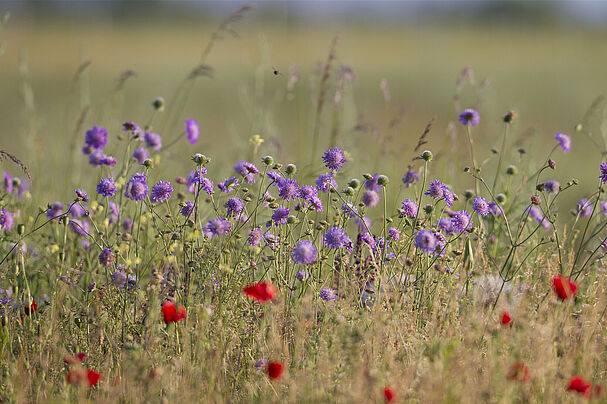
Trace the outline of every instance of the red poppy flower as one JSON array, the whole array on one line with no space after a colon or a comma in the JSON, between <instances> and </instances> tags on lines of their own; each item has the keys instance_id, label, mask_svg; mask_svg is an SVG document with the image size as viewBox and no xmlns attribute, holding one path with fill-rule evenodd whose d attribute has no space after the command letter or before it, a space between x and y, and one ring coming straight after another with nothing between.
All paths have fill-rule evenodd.
<instances>
[{"instance_id":1,"label":"red poppy flower","mask_svg":"<svg viewBox=\"0 0 607 404\"><path fill-rule=\"evenodd\" d=\"M24 313L29 316L30 315L36 312L38 307L34 299L32 299L32 301L30 305L24 306Z\"/></svg>"},{"instance_id":2,"label":"red poppy flower","mask_svg":"<svg viewBox=\"0 0 607 404\"><path fill-rule=\"evenodd\" d=\"M67 356L64 358L64 362L69 365L72 365L79 364L85 359L87 355L84 353L78 353L77 355L73 356Z\"/></svg>"},{"instance_id":3,"label":"red poppy flower","mask_svg":"<svg viewBox=\"0 0 607 404\"><path fill-rule=\"evenodd\" d=\"M500 321L502 325L506 326L510 324L511 324L512 318L509 312L508 311L504 311L501 317Z\"/></svg>"},{"instance_id":4,"label":"red poppy flower","mask_svg":"<svg viewBox=\"0 0 607 404\"><path fill-rule=\"evenodd\" d=\"M513 380L523 382L527 382L531 379L529 370L525 364L521 362L514 362L510 367L506 376L508 380Z\"/></svg>"},{"instance_id":5,"label":"red poppy flower","mask_svg":"<svg viewBox=\"0 0 607 404\"><path fill-rule=\"evenodd\" d=\"M274 299L277 294L277 288L270 282L262 282L256 284L245 287L243 291L247 296L260 302L265 303L270 300Z\"/></svg>"},{"instance_id":6,"label":"red poppy flower","mask_svg":"<svg viewBox=\"0 0 607 404\"><path fill-rule=\"evenodd\" d=\"M570 391L574 391L581 394L585 397L590 397L592 390L592 383L588 382L578 375L572 377L569 383L567 390Z\"/></svg>"},{"instance_id":7,"label":"red poppy flower","mask_svg":"<svg viewBox=\"0 0 607 404\"><path fill-rule=\"evenodd\" d=\"M555 292L560 299L564 300L575 295L579 286L574 282L568 278L562 276L562 275L558 275L552 278L553 288Z\"/></svg>"},{"instance_id":8,"label":"red poppy flower","mask_svg":"<svg viewBox=\"0 0 607 404\"><path fill-rule=\"evenodd\" d=\"M274 361L267 363L267 372L268 376L272 379L277 379L281 377L283 370L283 366L280 362Z\"/></svg>"},{"instance_id":9,"label":"red poppy flower","mask_svg":"<svg viewBox=\"0 0 607 404\"><path fill-rule=\"evenodd\" d=\"M86 382L90 389L97 384L101 377L99 373L93 370L89 369L80 369L76 370L71 370L67 373L66 377L66 381L70 384L79 386Z\"/></svg>"},{"instance_id":10,"label":"red poppy flower","mask_svg":"<svg viewBox=\"0 0 607 404\"><path fill-rule=\"evenodd\" d=\"M390 403L394 401L396 396L394 392L391 388L387 387L384 387L383 392L385 400L388 403Z\"/></svg>"},{"instance_id":11,"label":"red poppy flower","mask_svg":"<svg viewBox=\"0 0 607 404\"><path fill-rule=\"evenodd\" d=\"M179 306L179 309L173 302L167 301L162 306L162 311L163 319L165 323L177 322L181 320L186 318L187 316L186 310L184 306Z\"/></svg>"}]
</instances>

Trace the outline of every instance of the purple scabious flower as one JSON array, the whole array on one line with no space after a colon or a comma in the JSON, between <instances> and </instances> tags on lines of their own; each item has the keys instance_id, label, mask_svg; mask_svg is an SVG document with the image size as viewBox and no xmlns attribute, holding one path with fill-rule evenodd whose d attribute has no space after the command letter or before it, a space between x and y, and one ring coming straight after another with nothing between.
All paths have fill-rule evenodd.
<instances>
[{"instance_id":1,"label":"purple scabious flower","mask_svg":"<svg viewBox=\"0 0 607 404\"><path fill-rule=\"evenodd\" d=\"M226 179L223 183L218 183L217 185L220 190L225 193L230 193L238 186L239 182L239 180L235 177L231 177Z\"/></svg>"},{"instance_id":2,"label":"purple scabious flower","mask_svg":"<svg viewBox=\"0 0 607 404\"><path fill-rule=\"evenodd\" d=\"M186 179L186 185L190 193L196 193L198 184L202 184L204 179L203 175L206 175L207 171L206 167L201 166L194 170L189 173ZM211 187L212 189L212 184Z\"/></svg>"},{"instance_id":3,"label":"purple scabious flower","mask_svg":"<svg viewBox=\"0 0 607 404\"><path fill-rule=\"evenodd\" d=\"M607 215L607 202L603 201L600 201L600 204L603 210L603 214L606 215Z\"/></svg>"},{"instance_id":4,"label":"purple scabious flower","mask_svg":"<svg viewBox=\"0 0 607 404\"><path fill-rule=\"evenodd\" d=\"M379 185L377 181L380 174L376 173L375 172L372 179L366 180L364 184L366 190L377 192L381 192L381 185Z\"/></svg>"},{"instance_id":5,"label":"purple scabious flower","mask_svg":"<svg viewBox=\"0 0 607 404\"><path fill-rule=\"evenodd\" d=\"M334 290L330 288L322 288L320 291L320 298L324 301L329 302L333 302L337 300L337 296L335 290Z\"/></svg>"},{"instance_id":6,"label":"purple scabious flower","mask_svg":"<svg viewBox=\"0 0 607 404\"><path fill-rule=\"evenodd\" d=\"M299 197L307 201L311 201L316 198L318 197L317 189L311 186L307 185L303 186L299 189Z\"/></svg>"},{"instance_id":7,"label":"purple scabious flower","mask_svg":"<svg viewBox=\"0 0 607 404\"><path fill-rule=\"evenodd\" d=\"M348 238L344 230L338 227L334 227L326 231L324 238L324 244L329 248L334 249L338 249L342 247Z\"/></svg>"},{"instance_id":8,"label":"purple scabious flower","mask_svg":"<svg viewBox=\"0 0 607 404\"><path fill-rule=\"evenodd\" d=\"M480 120L480 118L479 114L476 110L472 109L466 109L459 115L458 119L462 125L467 125L474 126L478 124Z\"/></svg>"},{"instance_id":9,"label":"purple scabious flower","mask_svg":"<svg viewBox=\"0 0 607 404\"><path fill-rule=\"evenodd\" d=\"M174 189L168 181L160 181L151 189L150 196L150 200L155 203L160 203L170 198L172 193Z\"/></svg>"},{"instance_id":10,"label":"purple scabious flower","mask_svg":"<svg viewBox=\"0 0 607 404\"><path fill-rule=\"evenodd\" d=\"M426 253L434 253L437 245L437 240L434 234L430 231L422 229L415 235L414 240L414 246L419 249Z\"/></svg>"},{"instance_id":11,"label":"purple scabious flower","mask_svg":"<svg viewBox=\"0 0 607 404\"><path fill-rule=\"evenodd\" d=\"M46 217L49 219L53 219L61 215L62 215L64 206L62 203L58 202L54 202L46 212Z\"/></svg>"},{"instance_id":12,"label":"purple scabious flower","mask_svg":"<svg viewBox=\"0 0 607 404\"><path fill-rule=\"evenodd\" d=\"M367 232L362 232L358 234L357 238L359 242L359 244L362 242L366 244L371 249L375 248L376 243L375 239L372 235Z\"/></svg>"},{"instance_id":13,"label":"purple scabious flower","mask_svg":"<svg viewBox=\"0 0 607 404\"><path fill-rule=\"evenodd\" d=\"M419 179L419 175L415 172L411 170L410 170L402 177L402 181L407 188L416 183Z\"/></svg>"},{"instance_id":14,"label":"purple scabious flower","mask_svg":"<svg viewBox=\"0 0 607 404\"><path fill-rule=\"evenodd\" d=\"M213 182L209 179L205 177L204 176L201 180L201 189L205 191L206 193L210 195L214 193L213 186Z\"/></svg>"},{"instance_id":15,"label":"purple scabious flower","mask_svg":"<svg viewBox=\"0 0 607 404\"><path fill-rule=\"evenodd\" d=\"M301 270L296 273L296 278L300 281L302 282L308 279L309 277L309 272L305 270Z\"/></svg>"},{"instance_id":16,"label":"purple scabious flower","mask_svg":"<svg viewBox=\"0 0 607 404\"><path fill-rule=\"evenodd\" d=\"M292 179L288 179L284 178L278 185L279 195L283 200L287 201L295 199L299 193L299 186L297 181Z\"/></svg>"},{"instance_id":17,"label":"purple scabious flower","mask_svg":"<svg viewBox=\"0 0 607 404\"><path fill-rule=\"evenodd\" d=\"M375 207L378 203L380 198L379 197L378 193L374 191L367 191L363 194L362 198L362 202L368 207Z\"/></svg>"},{"instance_id":18,"label":"purple scabious flower","mask_svg":"<svg viewBox=\"0 0 607 404\"><path fill-rule=\"evenodd\" d=\"M140 165L144 163L149 157L149 153L145 148L141 147L140 147L136 149L135 149L132 156Z\"/></svg>"},{"instance_id":19,"label":"purple scabious flower","mask_svg":"<svg viewBox=\"0 0 607 404\"><path fill-rule=\"evenodd\" d=\"M569 136L562 133L555 133L555 138L564 152L569 152L571 148L571 139Z\"/></svg>"},{"instance_id":20,"label":"purple scabious flower","mask_svg":"<svg viewBox=\"0 0 607 404\"><path fill-rule=\"evenodd\" d=\"M90 231L90 223L86 220L72 219L68 222L72 230L77 234L83 237L87 236L87 233L91 232Z\"/></svg>"},{"instance_id":21,"label":"purple scabious flower","mask_svg":"<svg viewBox=\"0 0 607 404\"><path fill-rule=\"evenodd\" d=\"M283 178L279 172L275 171L269 171L267 174L267 175L271 180L277 184L280 184Z\"/></svg>"},{"instance_id":22,"label":"purple scabious flower","mask_svg":"<svg viewBox=\"0 0 607 404\"><path fill-rule=\"evenodd\" d=\"M276 225L281 224L286 224L286 220L290 212L289 208L283 207L278 207L274 212L271 217L274 222Z\"/></svg>"},{"instance_id":23,"label":"purple scabious flower","mask_svg":"<svg viewBox=\"0 0 607 404\"><path fill-rule=\"evenodd\" d=\"M332 174L330 173L326 173L319 175L319 176L316 180L316 186L317 190L326 193L330 192L331 188L337 188L337 184Z\"/></svg>"},{"instance_id":24,"label":"purple scabious flower","mask_svg":"<svg viewBox=\"0 0 607 404\"><path fill-rule=\"evenodd\" d=\"M340 148L336 147L327 150L322 158L324 162L326 167L333 171L338 171L343 165L347 161L345 157L344 152Z\"/></svg>"},{"instance_id":25,"label":"purple scabious flower","mask_svg":"<svg viewBox=\"0 0 607 404\"><path fill-rule=\"evenodd\" d=\"M466 210L462 210L454 213L451 219L452 226L452 230L454 233L458 233L462 232L467 229L470 224L470 215Z\"/></svg>"},{"instance_id":26,"label":"purple scabious flower","mask_svg":"<svg viewBox=\"0 0 607 404\"><path fill-rule=\"evenodd\" d=\"M311 208L317 212L322 212L324 209L323 205L320 199L321 198L315 197L309 201Z\"/></svg>"},{"instance_id":27,"label":"purple scabious flower","mask_svg":"<svg viewBox=\"0 0 607 404\"><path fill-rule=\"evenodd\" d=\"M416 216L418 212L418 207L416 202L407 198L408 199L404 199L402 205L401 209L405 215L412 218L416 217Z\"/></svg>"},{"instance_id":28,"label":"purple scabious flower","mask_svg":"<svg viewBox=\"0 0 607 404\"><path fill-rule=\"evenodd\" d=\"M229 199L225 204L226 209L227 207L227 217L237 216L243 211L244 207L244 203L241 198L235 197Z\"/></svg>"},{"instance_id":29,"label":"purple scabious flower","mask_svg":"<svg viewBox=\"0 0 607 404\"><path fill-rule=\"evenodd\" d=\"M98 184L97 187L97 193L102 196L105 197L113 197L116 193L117 189L113 179L109 178L102 178Z\"/></svg>"},{"instance_id":30,"label":"purple scabious flower","mask_svg":"<svg viewBox=\"0 0 607 404\"><path fill-rule=\"evenodd\" d=\"M86 132L85 139L85 148L88 148L89 150L100 149L104 148L107 143L107 139L108 133L106 129L94 125L91 129Z\"/></svg>"},{"instance_id":31,"label":"purple scabious flower","mask_svg":"<svg viewBox=\"0 0 607 404\"><path fill-rule=\"evenodd\" d=\"M396 241L398 241L400 238L400 232L397 228L391 227L388 230L389 237Z\"/></svg>"},{"instance_id":32,"label":"purple scabious flower","mask_svg":"<svg viewBox=\"0 0 607 404\"><path fill-rule=\"evenodd\" d=\"M484 197L476 197L473 201L472 205L474 210L480 215L484 217L490 213L489 205L488 204Z\"/></svg>"},{"instance_id":33,"label":"purple scabious flower","mask_svg":"<svg viewBox=\"0 0 607 404\"><path fill-rule=\"evenodd\" d=\"M123 128L123 131L127 132L128 131L132 131L139 127L132 121L127 121L122 124Z\"/></svg>"},{"instance_id":34,"label":"purple scabious flower","mask_svg":"<svg viewBox=\"0 0 607 404\"><path fill-rule=\"evenodd\" d=\"M555 194L559 192L560 188L560 183L554 180L549 180L544 184L545 188L547 191Z\"/></svg>"},{"instance_id":35,"label":"purple scabious flower","mask_svg":"<svg viewBox=\"0 0 607 404\"><path fill-rule=\"evenodd\" d=\"M448 236L452 234L453 232L453 226L452 219L447 217L443 217L438 220L437 228L441 231L446 235Z\"/></svg>"},{"instance_id":36,"label":"purple scabious flower","mask_svg":"<svg viewBox=\"0 0 607 404\"><path fill-rule=\"evenodd\" d=\"M12 193L14 188L13 183L12 177L9 172L4 172L4 176L3 185L4 190L7 194L11 194Z\"/></svg>"},{"instance_id":37,"label":"purple scabious flower","mask_svg":"<svg viewBox=\"0 0 607 404\"><path fill-rule=\"evenodd\" d=\"M185 121L185 129L187 136L187 138L190 143L191 144L195 144L198 140L200 131L199 126L196 120L192 119L189 119Z\"/></svg>"},{"instance_id":38,"label":"purple scabious flower","mask_svg":"<svg viewBox=\"0 0 607 404\"><path fill-rule=\"evenodd\" d=\"M113 202L109 202L109 224L112 224L118 221L118 217L120 212L120 208L119 205Z\"/></svg>"},{"instance_id":39,"label":"purple scabious flower","mask_svg":"<svg viewBox=\"0 0 607 404\"><path fill-rule=\"evenodd\" d=\"M110 278L113 285L119 289L121 289L125 288L127 281L127 276L125 272L123 271L117 270L111 274Z\"/></svg>"},{"instance_id":40,"label":"purple scabious flower","mask_svg":"<svg viewBox=\"0 0 607 404\"><path fill-rule=\"evenodd\" d=\"M356 217L358 213L358 209L350 202L346 203L343 203L341 208L345 215L350 216L348 217L352 218Z\"/></svg>"},{"instance_id":41,"label":"purple scabious flower","mask_svg":"<svg viewBox=\"0 0 607 404\"><path fill-rule=\"evenodd\" d=\"M292 252L292 257L294 261L300 264L311 264L317 261L318 253L316 248L313 243L307 240L300 240Z\"/></svg>"},{"instance_id":42,"label":"purple scabious flower","mask_svg":"<svg viewBox=\"0 0 607 404\"><path fill-rule=\"evenodd\" d=\"M125 192L125 196L130 199L136 201L140 201L144 199L147 195L148 191L147 178L146 174L142 172L138 172L130 179L126 186Z\"/></svg>"},{"instance_id":43,"label":"purple scabious flower","mask_svg":"<svg viewBox=\"0 0 607 404\"><path fill-rule=\"evenodd\" d=\"M455 195L446 185L444 189L444 194L443 199L445 200L446 204L448 207L452 207L455 199Z\"/></svg>"},{"instance_id":44,"label":"purple scabious flower","mask_svg":"<svg viewBox=\"0 0 607 404\"><path fill-rule=\"evenodd\" d=\"M9 211L5 209L0 209L0 228L6 231L7 231L11 230L14 224L14 218L13 214Z\"/></svg>"},{"instance_id":45,"label":"purple scabious flower","mask_svg":"<svg viewBox=\"0 0 607 404\"><path fill-rule=\"evenodd\" d=\"M180 210L181 215L187 218L188 217L193 213L194 206L194 202L192 201L186 201L182 206Z\"/></svg>"},{"instance_id":46,"label":"purple scabious flower","mask_svg":"<svg viewBox=\"0 0 607 404\"><path fill-rule=\"evenodd\" d=\"M147 147L152 149L159 152L162 147L162 138L160 134L155 133L147 131L146 130L144 137L145 142Z\"/></svg>"},{"instance_id":47,"label":"purple scabious flower","mask_svg":"<svg viewBox=\"0 0 607 404\"><path fill-rule=\"evenodd\" d=\"M238 174L242 175L247 183L255 184L255 174L259 174L259 170L252 163L245 161L240 161L235 165L234 169Z\"/></svg>"},{"instance_id":48,"label":"purple scabious flower","mask_svg":"<svg viewBox=\"0 0 607 404\"><path fill-rule=\"evenodd\" d=\"M108 165L108 166L112 167L117 163L117 159L115 157L111 156L106 156L103 162L104 165Z\"/></svg>"},{"instance_id":49,"label":"purple scabious flower","mask_svg":"<svg viewBox=\"0 0 607 404\"><path fill-rule=\"evenodd\" d=\"M106 160L109 157L105 155L101 149L96 149L89 154L89 164L93 166L93 167L97 167L105 164Z\"/></svg>"},{"instance_id":50,"label":"purple scabious flower","mask_svg":"<svg viewBox=\"0 0 607 404\"><path fill-rule=\"evenodd\" d=\"M249 245L255 247L259 245L263 238L263 233L261 229L260 228L256 228L252 230L251 230L249 234L248 241Z\"/></svg>"},{"instance_id":51,"label":"purple scabious flower","mask_svg":"<svg viewBox=\"0 0 607 404\"><path fill-rule=\"evenodd\" d=\"M531 217L538 223L547 231L550 230L550 224L548 220L544 218L544 216L542 210L537 206L528 206L527 208L529 212L529 216Z\"/></svg>"},{"instance_id":52,"label":"purple scabious flower","mask_svg":"<svg viewBox=\"0 0 607 404\"><path fill-rule=\"evenodd\" d=\"M488 205L491 214L493 214L494 216L498 216L502 215L502 211L498 204L494 202L489 202Z\"/></svg>"},{"instance_id":53,"label":"purple scabious flower","mask_svg":"<svg viewBox=\"0 0 607 404\"><path fill-rule=\"evenodd\" d=\"M81 198L84 202L88 202L89 201L89 197L88 193L81 189L76 189L75 192L77 196L77 197Z\"/></svg>"},{"instance_id":54,"label":"purple scabious flower","mask_svg":"<svg viewBox=\"0 0 607 404\"><path fill-rule=\"evenodd\" d=\"M599 180L600 178L603 184L607 183L607 163L602 163L600 166L600 173Z\"/></svg>"},{"instance_id":55,"label":"purple scabious flower","mask_svg":"<svg viewBox=\"0 0 607 404\"><path fill-rule=\"evenodd\" d=\"M437 179L435 179L430 185L428 189L424 194L429 196L435 199L442 199L444 196L445 191L446 187L447 186Z\"/></svg>"},{"instance_id":56,"label":"purple scabious flower","mask_svg":"<svg viewBox=\"0 0 607 404\"><path fill-rule=\"evenodd\" d=\"M116 261L116 257L112 250L108 248L105 248L100 254L98 258L101 265L105 267L110 267L114 265Z\"/></svg>"},{"instance_id":57,"label":"purple scabious flower","mask_svg":"<svg viewBox=\"0 0 607 404\"><path fill-rule=\"evenodd\" d=\"M584 198L579 201L578 202L576 208L576 212L581 218L585 218L591 216L593 210L593 206L592 203L585 198Z\"/></svg>"},{"instance_id":58,"label":"purple scabious flower","mask_svg":"<svg viewBox=\"0 0 607 404\"><path fill-rule=\"evenodd\" d=\"M218 218L209 220L207 224L203 227L203 233L210 238L217 236L224 235L228 233L228 232L232 230L232 226L230 222L223 218Z\"/></svg>"}]
</instances>

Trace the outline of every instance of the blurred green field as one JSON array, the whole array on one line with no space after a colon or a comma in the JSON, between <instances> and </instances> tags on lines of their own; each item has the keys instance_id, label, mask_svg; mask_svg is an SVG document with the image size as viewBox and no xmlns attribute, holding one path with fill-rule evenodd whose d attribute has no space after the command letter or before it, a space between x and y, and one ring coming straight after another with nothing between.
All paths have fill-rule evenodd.
<instances>
[{"instance_id":1,"label":"blurred green field","mask_svg":"<svg viewBox=\"0 0 607 404\"><path fill-rule=\"evenodd\" d=\"M603 31L563 25L540 27L471 27L403 24L382 26L376 20L365 24L342 21L303 24L280 18L270 21L255 17L255 10L236 26L241 37L218 42L206 62L215 68L214 78L198 78L187 106L179 112L178 125L162 132L165 144L180 131L185 118L195 117L202 126L202 141L194 148L182 144L176 147L169 176L185 171L189 163L186 157L197 150L215 158L216 176L227 175L233 162L248 154L248 137L259 132L266 141L259 153L276 155L283 162L307 163L319 85L318 64L325 62L333 35L339 33L336 68L342 63L353 68L357 78L343 96L337 142L348 149L365 170L381 170L399 178L413 154L411 150L429 119L436 117L428 147L440 154L452 182L461 168L449 164L455 154L466 157L467 149L459 147L462 132L450 138L446 127L456 115L454 96L456 81L463 67L473 68L476 87L484 87L479 105L474 87L464 86L460 107L479 106L483 121L477 133L483 147L482 157L490 157L490 147L498 147L501 137L501 115L511 108L519 113L512 139L527 133L525 147L542 153L521 162L512 159L515 164L539 164L553 143L552 135L558 131L573 135L573 153L558 158L563 179L574 172L567 169L575 163L575 175L580 176L580 167L595 169L602 156L587 152L592 144L583 134L575 135L573 130L595 98L605 92L607 80L603 67L607 64L607 45ZM107 127L113 135L120 132L120 123L129 119L143 124L151 114L150 102L159 95L169 99L181 81L198 62L202 50L219 21L150 24L98 23L75 19L42 22L16 17L10 19L1 35L7 50L0 58L0 146L22 158L31 169L34 179L34 190L43 190L47 199L60 198L74 186L60 180L72 166L65 151L84 106L91 105L76 139L79 147L85 129L95 124ZM331 102L324 108L319 151L328 145L335 108ZM112 98L117 76L128 68L138 74L127 81L118 99ZM285 97L290 65L296 65L301 78L290 97ZM374 124L378 131L375 135L353 132L356 121ZM400 126L392 132L386 128L401 106L406 109ZM386 77L392 97L391 105L385 103L378 83ZM75 166L87 172L85 157L76 154ZM27 110L24 93L30 86L33 109ZM80 76L76 73L81 63L91 61ZM594 186L593 173L588 173L588 187ZM284 74L276 76L271 72L274 65ZM383 149L389 158L377 154ZM353 167L351 175L361 175Z\"/></svg>"}]
</instances>

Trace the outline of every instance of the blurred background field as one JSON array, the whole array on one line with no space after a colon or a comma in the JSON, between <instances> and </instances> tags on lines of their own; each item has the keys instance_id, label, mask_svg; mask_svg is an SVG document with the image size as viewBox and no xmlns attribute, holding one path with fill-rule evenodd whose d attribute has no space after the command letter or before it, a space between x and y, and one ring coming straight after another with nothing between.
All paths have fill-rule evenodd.
<instances>
[{"instance_id":1,"label":"blurred background field","mask_svg":"<svg viewBox=\"0 0 607 404\"><path fill-rule=\"evenodd\" d=\"M446 181L456 183L462 168L449 163L467 155L462 129L448 130L458 113L455 101L456 83L465 67L473 70L473 84L464 83L459 108L478 106L482 124L474 130L482 146L481 158L489 158L491 147L499 147L502 130L501 116L510 109L519 113L511 139L525 139L518 146L541 153L527 153L521 160L514 150L505 163L539 166L553 145L555 131L573 135L573 152L558 157L560 179L584 166L588 171L581 183L590 190L595 184L595 170L601 159L601 147L595 147L584 131L590 130L601 146L600 126L604 112L600 104L591 123L578 133L573 130L595 99L606 91L607 27L601 24L605 9L599 2L482 2L315 2L311 3L281 2L252 3L253 9L234 27L240 36L219 41L205 61L214 68L214 78L198 77L189 102L178 114L175 126L162 130L165 145L182 130L183 120L195 117L201 125L201 140L195 147L179 143L167 164L166 178L185 174L190 167L188 156L197 151L215 158L211 173L218 181L228 175L234 162L250 154L249 138L258 132L266 140L258 154L272 154L282 162L294 162L303 168L308 161L320 80L320 67L325 63L335 33L339 35L331 82L341 64L352 68L356 79L344 88L337 108L331 92L324 108L317 155L327 146L337 116L337 143L349 151L355 164L349 165L349 175L359 176L366 171L382 171L397 182L414 155L412 149L428 121L436 117L427 147L439 155ZM85 130L95 124L107 127L113 137L121 133L121 123L128 119L144 125L152 113L151 101L161 95L168 101L183 79L199 62L201 53L219 22L243 3L229 2L79 2L0 2L0 11L12 13L0 34L6 50L0 58L0 147L19 156L30 167L41 203L67 196L75 184L94 172L87 167L86 157L78 153ZM116 79L127 69L137 74L127 80L116 98ZM296 67L300 81L288 92L291 65ZM392 100L387 104L379 84L386 78ZM166 112L155 121L154 130L159 131L172 105L168 104ZM388 123L402 112L402 119L396 129L388 130ZM76 136L76 153L67 152L72 136ZM87 112L79 130L78 120L85 108ZM377 131L356 131L357 124ZM3 168L17 174L17 169L4 164Z\"/></svg>"}]
</instances>

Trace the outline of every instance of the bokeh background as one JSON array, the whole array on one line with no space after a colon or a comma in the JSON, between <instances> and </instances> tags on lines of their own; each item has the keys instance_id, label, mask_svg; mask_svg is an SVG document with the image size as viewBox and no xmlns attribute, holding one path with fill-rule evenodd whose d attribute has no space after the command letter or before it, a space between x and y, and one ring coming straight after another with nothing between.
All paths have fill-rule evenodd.
<instances>
[{"instance_id":1,"label":"bokeh background","mask_svg":"<svg viewBox=\"0 0 607 404\"><path fill-rule=\"evenodd\" d=\"M454 184L460 179L467 152L463 130L453 123L460 109L477 106L483 119L473 134L478 139L480 159L492 158L491 148L500 146L503 127L500 118L507 110L517 111L507 161L531 170L543 163L554 144L554 132L565 132L573 137L573 150L568 155L555 151L559 180L576 176L589 191L595 186L596 168L603 157L606 108L600 96L607 90L607 4L603 2L557 1L424 1L416 2L350 1L272 2L84 1L44 1L0 2L0 13L11 13L0 33L3 50L0 60L0 147L17 155L31 168L34 190L46 200L66 197L76 182L96 180L97 173L79 152L85 130L95 124L105 126L116 139L125 120L145 124L152 114L151 100L162 95L167 101L167 110L155 118L153 129L163 135L165 145L181 132L184 119L196 118L202 127L198 145L178 144L167 161L162 162L162 174L169 178L188 173L190 155L196 151L214 157L211 174L218 181L230 174L234 161L252 157L248 139L257 132L266 140L258 153L307 167L323 65L327 59L333 38L338 35L326 104L322 112L318 155L330 142L331 136L350 153L353 161L347 174L360 177L363 172L386 172L396 182L411 163L417 139L430 119L436 117L426 146L438 155L435 174ZM204 61L214 69L213 78L199 77L194 81L188 102L176 111L170 100L175 91L200 60L201 54L221 21L244 4L254 6L233 27L239 36L223 35ZM340 66L347 82L334 92ZM136 74L119 86L117 80L128 69ZM17 175L19 170L3 162L3 168ZM298 81L289 87L293 69L297 71ZM168 114L176 114L172 127L166 124ZM522 156L514 150L521 147L528 151Z\"/></svg>"}]
</instances>

